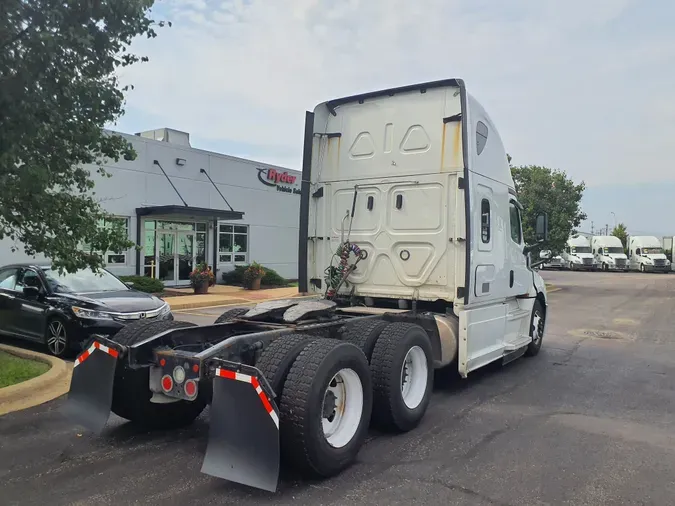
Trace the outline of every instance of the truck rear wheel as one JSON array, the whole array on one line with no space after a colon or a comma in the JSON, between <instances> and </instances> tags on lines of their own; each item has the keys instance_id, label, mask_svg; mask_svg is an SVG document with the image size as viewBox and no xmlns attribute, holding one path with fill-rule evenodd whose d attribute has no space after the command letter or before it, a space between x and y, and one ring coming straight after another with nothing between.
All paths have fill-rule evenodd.
<instances>
[{"instance_id":1,"label":"truck rear wheel","mask_svg":"<svg viewBox=\"0 0 675 506\"><path fill-rule=\"evenodd\" d=\"M315 337L303 334L291 334L277 339L265 347L260 357L255 365L263 374L269 383L276 395L276 402L278 406L282 396L284 384L291 367L300 353Z\"/></svg>"},{"instance_id":2,"label":"truck rear wheel","mask_svg":"<svg viewBox=\"0 0 675 506\"><path fill-rule=\"evenodd\" d=\"M216 319L214 323L217 324L228 322L233 320L233 319L241 317L249 311L249 308L232 308L225 311Z\"/></svg>"},{"instance_id":3,"label":"truck rear wheel","mask_svg":"<svg viewBox=\"0 0 675 506\"><path fill-rule=\"evenodd\" d=\"M370 319L368 320L358 321L352 324L346 325L342 335L342 339L355 345L362 350L369 362L370 362L375 344L382 331L389 323L382 320L376 320Z\"/></svg>"},{"instance_id":4,"label":"truck rear wheel","mask_svg":"<svg viewBox=\"0 0 675 506\"><path fill-rule=\"evenodd\" d=\"M203 411L208 401L207 394L208 389L202 390L195 401L180 400L175 402L160 404L149 402L153 394L149 388L149 367L131 369L123 360L117 366L113 388L113 396L111 409L113 413L134 423L149 429L167 429L183 427L193 422ZM170 329L197 326L191 322L172 321L148 321L132 323L119 331L112 339L121 344L128 346Z\"/></svg>"},{"instance_id":5,"label":"truck rear wheel","mask_svg":"<svg viewBox=\"0 0 675 506\"><path fill-rule=\"evenodd\" d=\"M281 420L280 429L282 455L301 471L312 476L327 477L335 475L353 463L366 437L372 409L372 390L370 370L364 354L355 345L332 339L318 339L307 344L292 365L284 386L284 392L280 405Z\"/></svg>"},{"instance_id":6,"label":"truck rear wheel","mask_svg":"<svg viewBox=\"0 0 675 506\"><path fill-rule=\"evenodd\" d=\"M384 328L375 345L371 360L371 370L373 377L373 424L381 429L405 432L415 428L424 416L430 401L433 385L433 368L431 342L424 329L418 325L406 323L391 323Z\"/></svg>"}]
</instances>

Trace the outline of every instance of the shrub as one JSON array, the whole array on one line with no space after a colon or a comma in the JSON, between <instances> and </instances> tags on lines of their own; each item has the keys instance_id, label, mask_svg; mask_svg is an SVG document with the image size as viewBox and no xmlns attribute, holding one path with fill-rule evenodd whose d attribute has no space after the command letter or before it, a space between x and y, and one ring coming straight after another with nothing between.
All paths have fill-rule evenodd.
<instances>
[{"instance_id":1,"label":"shrub","mask_svg":"<svg viewBox=\"0 0 675 506\"><path fill-rule=\"evenodd\" d=\"M144 292L149 293L159 293L163 292L164 288L163 282L157 279L144 276L140 276L131 275L127 276L119 276L120 279L125 282L129 282L133 283L133 289Z\"/></svg>"},{"instance_id":2,"label":"shrub","mask_svg":"<svg viewBox=\"0 0 675 506\"><path fill-rule=\"evenodd\" d=\"M261 265L256 262L251 263L244 272L243 284L245 288L250 288L254 280L260 279L262 285L262 279L265 274L265 269Z\"/></svg>"},{"instance_id":3,"label":"shrub","mask_svg":"<svg viewBox=\"0 0 675 506\"><path fill-rule=\"evenodd\" d=\"M288 286L288 280L279 275L275 270L268 267L263 267L265 273L261 281L261 285L264 286L281 287ZM235 266L235 270L224 272L222 275L222 281L228 285L244 285L244 275L249 266L245 265L246 266Z\"/></svg>"}]
</instances>

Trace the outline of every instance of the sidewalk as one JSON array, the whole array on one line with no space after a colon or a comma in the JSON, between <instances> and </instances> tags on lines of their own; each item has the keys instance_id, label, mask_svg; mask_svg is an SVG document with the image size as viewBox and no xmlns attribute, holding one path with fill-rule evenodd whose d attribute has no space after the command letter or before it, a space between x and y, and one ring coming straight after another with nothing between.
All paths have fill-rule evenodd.
<instances>
[{"instance_id":1,"label":"sidewalk","mask_svg":"<svg viewBox=\"0 0 675 506\"><path fill-rule=\"evenodd\" d=\"M258 290L253 291L234 286L220 285L216 285L209 288L209 293L201 295L193 294L193 288L177 289L170 290L181 294L176 296L167 296L163 298L170 306L172 310L191 309L214 306L241 305L253 304L269 300L276 300L304 296L298 292L298 287L293 287L266 289Z\"/></svg>"}]
</instances>

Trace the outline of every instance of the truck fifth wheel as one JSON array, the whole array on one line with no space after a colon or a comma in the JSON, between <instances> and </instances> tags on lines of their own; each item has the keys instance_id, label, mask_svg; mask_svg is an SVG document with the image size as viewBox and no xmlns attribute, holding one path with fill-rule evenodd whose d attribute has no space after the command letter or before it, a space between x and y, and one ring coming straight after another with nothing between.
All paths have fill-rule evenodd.
<instances>
[{"instance_id":1,"label":"truck fifth wheel","mask_svg":"<svg viewBox=\"0 0 675 506\"><path fill-rule=\"evenodd\" d=\"M96 337L76 361L66 411L79 424L98 432L106 425L110 411L137 424L153 428L182 427L192 422L210 402L210 434L202 469L203 473L273 492L277 487L280 462L288 462L312 477L331 477L354 462L371 424L388 431L413 431L425 415L431 397L434 368L449 367L463 376L489 363L536 355L542 344L548 312L545 284L529 263L530 247L524 244L519 204L502 141L489 116L457 78L352 96L325 102L306 114L299 239L299 291L316 295L315 300L289 299L226 311L213 325L196 326L183 322L135 321L110 338ZM548 224L545 212L533 224L541 242L547 239Z\"/></svg>"}]
</instances>

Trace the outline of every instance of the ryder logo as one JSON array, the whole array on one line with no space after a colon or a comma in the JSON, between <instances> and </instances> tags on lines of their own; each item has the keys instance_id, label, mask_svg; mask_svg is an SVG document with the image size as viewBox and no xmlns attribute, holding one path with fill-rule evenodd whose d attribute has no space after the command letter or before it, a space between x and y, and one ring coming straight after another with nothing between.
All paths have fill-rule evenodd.
<instances>
[{"instance_id":1,"label":"ryder logo","mask_svg":"<svg viewBox=\"0 0 675 506\"><path fill-rule=\"evenodd\" d=\"M258 168L258 179L263 184L270 187L276 187L277 191L288 193L299 194L301 193L299 189L283 185L292 185L296 182L297 176L292 175L285 171L278 171L280 170L270 168L266 169Z\"/></svg>"}]
</instances>

